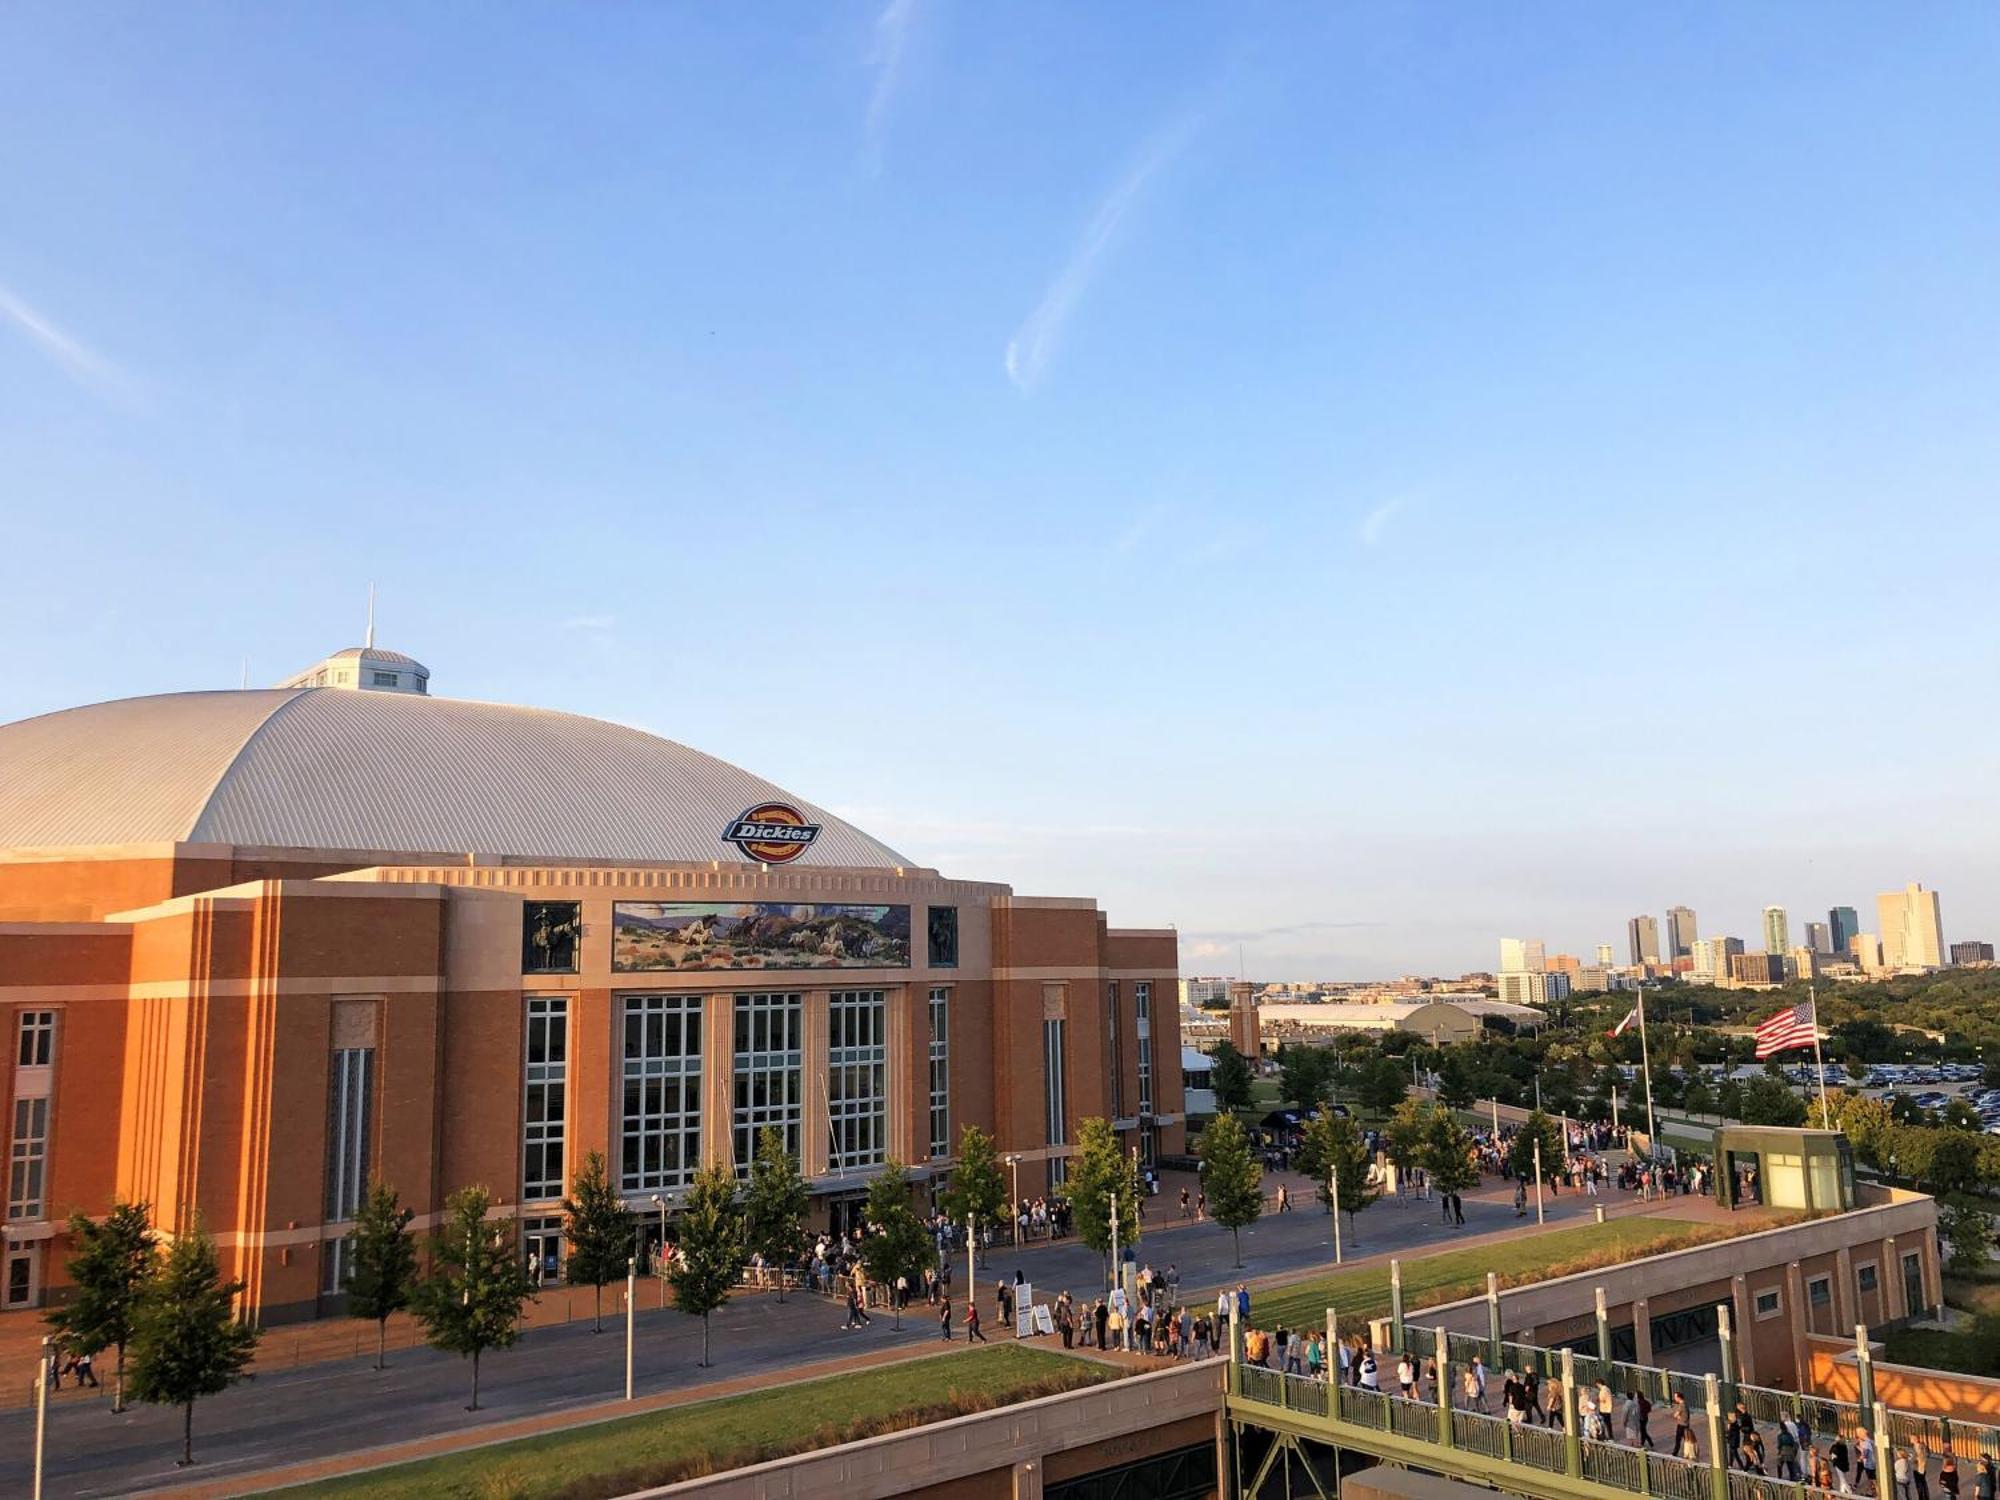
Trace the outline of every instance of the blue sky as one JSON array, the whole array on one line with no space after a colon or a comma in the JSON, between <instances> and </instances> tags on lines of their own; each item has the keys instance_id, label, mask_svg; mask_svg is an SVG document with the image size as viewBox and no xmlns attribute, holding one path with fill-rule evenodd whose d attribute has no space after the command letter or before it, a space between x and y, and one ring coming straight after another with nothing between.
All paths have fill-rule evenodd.
<instances>
[{"instance_id":1,"label":"blue sky","mask_svg":"<svg viewBox=\"0 0 2000 1500\"><path fill-rule=\"evenodd\" d=\"M2000 936L1994 568L2000 537L2000 12L1989 6L1002 6L898 1L744 7L10 5L0 27L0 503L11 545L0 719L131 693L271 681L358 637L367 583L381 586L381 640L425 659L440 693L556 706L642 725L750 766L949 872L1101 899L1116 921L1180 926L1186 970L1344 976L1488 966L1503 931L1586 952L1634 911L1693 904L1705 932L1754 936L1766 901L1807 914L1918 878L1942 890L1947 937Z\"/></svg>"}]
</instances>

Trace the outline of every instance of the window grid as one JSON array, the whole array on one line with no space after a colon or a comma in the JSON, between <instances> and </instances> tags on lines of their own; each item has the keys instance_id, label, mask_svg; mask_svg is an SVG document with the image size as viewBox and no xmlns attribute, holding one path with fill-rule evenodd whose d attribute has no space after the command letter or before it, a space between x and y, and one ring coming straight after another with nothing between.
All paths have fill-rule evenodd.
<instances>
[{"instance_id":1,"label":"window grid","mask_svg":"<svg viewBox=\"0 0 2000 1500\"><path fill-rule=\"evenodd\" d=\"M524 1202L559 1199L565 1190L565 1135L567 1064L568 997L530 997L526 1009L523 1179L522 1194Z\"/></svg>"},{"instance_id":2,"label":"window grid","mask_svg":"<svg viewBox=\"0 0 2000 1500\"><path fill-rule=\"evenodd\" d=\"M50 1010L20 1012L17 1058L18 1065L24 1067L46 1067L52 1062L55 1024L55 1012Z\"/></svg>"},{"instance_id":3,"label":"window grid","mask_svg":"<svg viewBox=\"0 0 2000 1500\"><path fill-rule=\"evenodd\" d=\"M329 1224L354 1219L367 1187L370 1164L370 1131L374 1048L343 1048L332 1051L330 1067L324 1213ZM322 1291L333 1295L343 1289L352 1253L351 1241L344 1238L327 1242Z\"/></svg>"},{"instance_id":4,"label":"window grid","mask_svg":"<svg viewBox=\"0 0 2000 1500\"><path fill-rule=\"evenodd\" d=\"M1150 982L1135 982L1135 1007L1138 1060L1138 1114L1143 1117L1150 1116L1153 1110L1153 1060L1150 1027Z\"/></svg>"},{"instance_id":5,"label":"window grid","mask_svg":"<svg viewBox=\"0 0 2000 1500\"><path fill-rule=\"evenodd\" d=\"M628 1192L685 1186L699 1167L702 1075L701 997L627 996L623 1002L623 1092L620 1170L621 1189Z\"/></svg>"},{"instance_id":6,"label":"window grid","mask_svg":"<svg viewBox=\"0 0 2000 1500\"><path fill-rule=\"evenodd\" d=\"M803 997L797 993L757 993L736 996L734 1004L733 1143L737 1176L747 1176L763 1129L774 1126L782 1131L786 1151L798 1160L803 1113Z\"/></svg>"},{"instance_id":7,"label":"window grid","mask_svg":"<svg viewBox=\"0 0 2000 1500\"><path fill-rule=\"evenodd\" d=\"M929 1042L928 1047L930 1110L930 1154L933 1160L949 1157L951 1141L949 1101L949 987L936 987L929 991Z\"/></svg>"},{"instance_id":8,"label":"window grid","mask_svg":"<svg viewBox=\"0 0 2000 1500\"><path fill-rule=\"evenodd\" d=\"M1044 1024L1045 1071L1045 1126L1050 1147L1066 1144L1065 1022L1060 1019L1045 1019ZM1060 1185L1066 1178L1067 1162L1059 1157L1051 1157L1051 1184Z\"/></svg>"},{"instance_id":9,"label":"window grid","mask_svg":"<svg viewBox=\"0 0 2000 1500\"><path fill-rule=\"evenodd\" d=\"M45 1215L44 1187L49 1125L49 1100L45 1097L16 1099L11 1144L7 1216L9 1220L41 1220Z\"/></svg>"},{"instance_id":10,"label":"window grid","mask_svg":"<svg viewBox=\"0 0 2000 1500\"><path fill-rule=\"evenodd\" d=\"M829 998L829 1068L828 1093L831 1163L837 1171L880 1164L886 1160L886 1010L883 990L833 992Z\"/></svg>"}]
</instances>

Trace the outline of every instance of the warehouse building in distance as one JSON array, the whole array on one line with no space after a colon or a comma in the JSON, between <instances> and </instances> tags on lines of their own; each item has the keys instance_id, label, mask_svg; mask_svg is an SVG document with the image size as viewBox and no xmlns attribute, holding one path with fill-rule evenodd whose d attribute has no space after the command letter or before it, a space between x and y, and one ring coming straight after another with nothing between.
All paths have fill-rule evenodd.
<instances>
[{"instance_id":1,"label":"warehouse building in distance","mask_svg":"<svg viewBox=\"0 0 2000 1500\"><path fill-rule=\"evenodd\" d=\"M59 1300L69 1214L102 1214L116 1197L147 1202L162 1230L207 1227L265 1322L335 1311L345 1227L371 1178L392 1183L426 1226L457 1187L480 1183L521 1222L525 1254L557 1253L560 1200L584 1151L604 1152L615 1184L649 1227L704 1162L744 1169L759 1131L775 1125L800 1157L823 1221L844 1225L887 1160L909 1163L921 1183L946 1175L960 1127L979 1124L1017 1161L1024 1195L1059 1185L1079 1120L1104 1116L1143 1157L1185 1150L1174 933L1113 928L1090 899L1036 897L923 868L841 819L727 763L641 731L570 714L431 697L426 667L371 644L330 657L275 689L172 694L89 705L0 727L0 1011L15 1061L0 1077L9 1156L0 1311Z\"/></svg>"}]
</instances>

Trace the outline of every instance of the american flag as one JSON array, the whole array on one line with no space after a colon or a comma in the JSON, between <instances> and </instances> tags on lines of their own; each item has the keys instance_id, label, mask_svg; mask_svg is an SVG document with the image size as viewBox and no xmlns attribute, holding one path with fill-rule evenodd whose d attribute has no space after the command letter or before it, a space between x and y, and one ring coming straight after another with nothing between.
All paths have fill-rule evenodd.
<instances>
[{"instance_id":1,"label":"american flag","mask_svg":"<svg viewBox=\"0 0 2000 1500\"><path fill-rule=\"evenodd\" d=\"M1808 1000L1778 1013L1760 1023L1755 1030L1756 1045L1755 1056L1759 1061L1781 1051L1812 1045L1816 1042L1816 1011L1814 1001Z\"/></svg>"}]
</instances>

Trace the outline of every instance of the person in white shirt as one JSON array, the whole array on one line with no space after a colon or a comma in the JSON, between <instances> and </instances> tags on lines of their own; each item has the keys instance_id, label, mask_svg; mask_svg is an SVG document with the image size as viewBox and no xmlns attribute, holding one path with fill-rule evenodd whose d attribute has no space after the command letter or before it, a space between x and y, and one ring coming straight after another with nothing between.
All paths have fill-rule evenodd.
<instances>
[{"instance_id":1,"label":"person in white shirt","mask_svg":"<svg viewBox=\"0 0 2000 1500\"><path fill-rule=\"evenodd\" d=\"M1371 1349L1363 1353L1359 1373L1359 1384L1362 1390L1379 1393L1379 1372L1376 1360Z\"/></svg>"}]
</instances>

